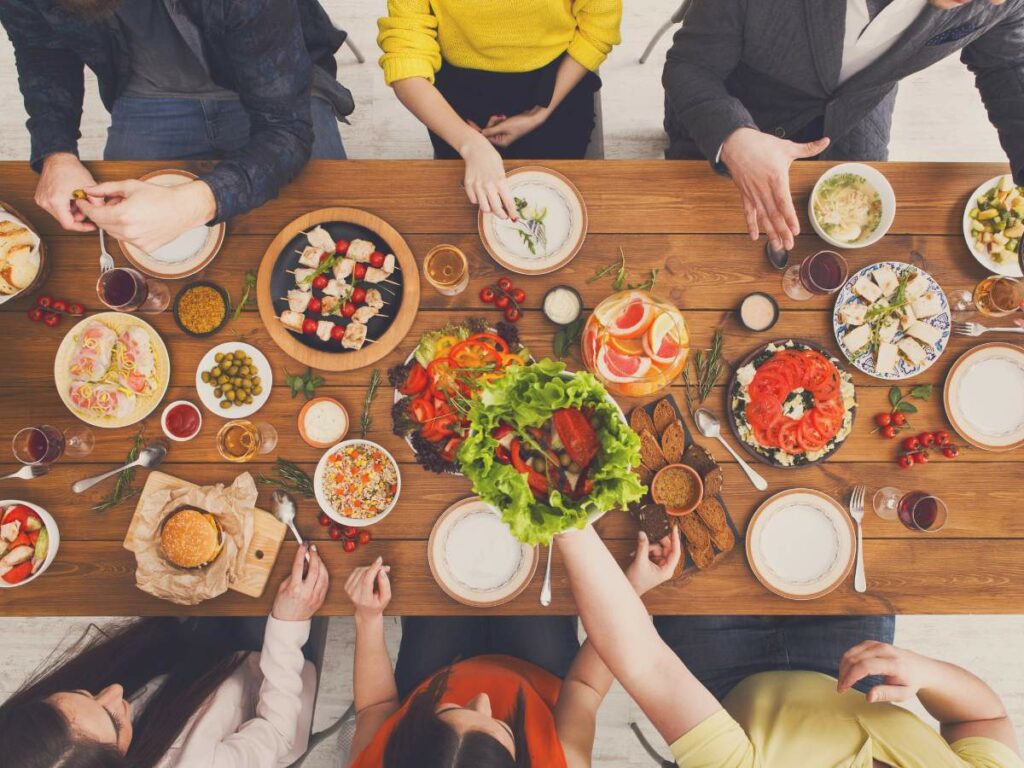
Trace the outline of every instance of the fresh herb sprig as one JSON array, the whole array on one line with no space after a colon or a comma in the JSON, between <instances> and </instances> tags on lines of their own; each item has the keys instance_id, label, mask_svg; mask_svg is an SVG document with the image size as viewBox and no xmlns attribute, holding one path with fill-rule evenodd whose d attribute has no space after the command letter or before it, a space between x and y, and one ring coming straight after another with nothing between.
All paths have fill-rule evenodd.
<instances>
[{"instance_id":1,"label":"fresh herb sprig","mask_svg":"<svg viewBox=\"0 0 1024 768\"><path fill-rule=\"evenodd\" d=\"M300 494L309 498L313 498L315 493L312 479L295 463L284 459L278 458L275 462L272 475L260 473L257 477L257 481L261 484L274 486L290 492Z\"/></svg>"},{"instance_id":2,"label":"fresh herb sprig","mask_svg":"<svg viewBox=\"0 0 1024 768\"><path fill-rule=\"evenodd\" d=\"M561 360L565 358L569 353L571 349L579 340L585 323L585 319L582 314L570 323L562 326L557 330L553 338L553 350L556 358Z\"/></svg>"},{"instance_id":3,"label":"fresh herb sprig","mask_svg":"<svg viewBox=\"0 0 1024 768\"><path fill-rule=\"evenodd\" d=\"M525 215L528 203L524 198L515 197L514 201L518 218L515 223L516 231L532 255L536 255L538 246L542 247L546 254L547 248L547 241L546 226L544 222L548 212L546 208L536 209L529 216Z\"/></svg>"},{"instance_id":4,"label":"fresh herb sprig","mask_svg":"<svg viewBox=\"0 0 1024 768\"><path fill-rule=\"evenodd\" d=\"M335 253L328 256L327 258L320 262L313 272L300 281L303 284L309 284L317 277L324 274L333 269L335 265L344 255Z\"/></svg>"},{"instance_id":5,"label":"fresh herb sprig","mask_svg":"<svg viewBox=\"0 0 1024 768\"><path fill-rule=\"evenodd\" d=\"M286 370L286 381L291 391L291 395L293 399L302 393L307 401L313 398L318 387L324 384L324 380L321 376L313 374L311 368L307 368L306 373L301 375L292 375Z\"/></svg>"},{"instance_id":6,"label":"fresh herb sprig","mask_svg":"<svg viewBox=\"0 0 1024 768\"><path fill-rule=\"evenodd\" d=\"M626 288L633 290L653 290L656 284L660 268L652 268L649 273L648 279L636 285L628 283L628 274L626 258L624 250L621 246L619 249L620 255L618 260L610 263L596 270L587 280L587 284L595 283L615 270L615 276L612 283L613 290L620 291Z\"/></svg>"},{"instance_id":7,"label":"fresh herb sprig","mask_svg":"<svg viewBox=\"0 0 1024 768\"><path fill-rule=\"evenodd\" d=\"M123 470L118 474L115 484L109 496L103 501L92 507L93 511L102 513L137 495L141 489L133 488L132 484L135 468L131 467ZM135 461L144 445L144 425L134 436L131 447L126 457L125 464L129 464Z\"/></svg>"},{"instance_id":8,"label":"fresh herb sprig","mask_svg":"<svg viewBox=\"0 0 1024 768\"><path fill-rule=\"evenodd\" d=\"M716 329L709 349L705 351L697 350L693 353L692 364L695 381L691 381L688 369L684 367L683 372L687 407L692 417L698 407L703 404L720 377L723 369L722 355L723 338L721 329Z\"/></svg>"},{"instance_id":9,"label":"fresh herb sprig","mask_svg":"<svg viewBox=\"0 0 1024 768\"><path fill-rule=\"evenodd\" d=\"M371 409L372 403L381 380L380 369L374 369L371 375L363 405L363 409L361 417L361 437L365 439L372 422Z\"/></svg>"},{"instance_id":10,"label":"fresh herb sprig","mask_svg":"<svg viewBox=\"0 0 1024 768\"><path fill-rule=\"evenodd\" d=\"M909 402L910 398L925 401L929 400L932 393L932 384L924 384L913 387L907 395L903 395L901 389L897 386L893 386L889 391L889 400L893 413L913 414L918 412L917 408L913 403Z\"/></svg>"},{"instance_id":11,"label":"fresh herb sprig","mask_svg":"<svg viewBox=\"0 0 1024 768\"><path fill-rule=\"evenodd\" d=\"M250 300L252 290L256 287L257 277L255 272L250 270L245 272L243 289L239 300L232 310L232 320L237 321Z\"/></svg>"}]
</instances>

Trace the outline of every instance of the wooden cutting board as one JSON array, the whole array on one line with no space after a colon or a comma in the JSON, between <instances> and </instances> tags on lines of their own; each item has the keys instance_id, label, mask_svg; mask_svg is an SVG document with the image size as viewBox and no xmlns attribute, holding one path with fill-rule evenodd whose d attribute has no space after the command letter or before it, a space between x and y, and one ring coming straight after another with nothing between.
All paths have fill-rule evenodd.
<instances>
[{"instance_id":1,"label":"wooden cutting board","mask_svg":"<svg viewBox=\"0 0 1024 768\"><path fill-rule=\"evenodd\" d=\"M230 590L255 598L262 596L286 534L286 526L267 511L257 508L254 511L254 535L245 557L245 562L241 570L239 579L229 586ZM149 495L158 491L189 490L200 486L158 471L151 471L144 486L127 532L125 542L132 536L137 522L138 508Z\"/></svg>"}]
</instances>

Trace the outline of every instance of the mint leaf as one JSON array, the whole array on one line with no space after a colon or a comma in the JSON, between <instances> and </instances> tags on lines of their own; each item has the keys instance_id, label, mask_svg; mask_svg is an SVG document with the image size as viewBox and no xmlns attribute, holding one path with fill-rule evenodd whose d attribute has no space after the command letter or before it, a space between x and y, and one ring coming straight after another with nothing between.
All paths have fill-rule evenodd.
<instances>
[{"instance_id":1,"label":"mint leaf","mask_svg":"<svg viewBox=\"0 0 1024 768\"><path fill-rule=\"evenodd\" d=\"M933 385L929 384L914 386L910 392L911 396L917 399L924 400L929 400L933 389Z\"/></svg>"},{"instance_id":2,"label":"mint leaf","mask_svg":"<svg viewBox=\"0 0 1024 768\"><path fill-rule=\"evenodd\" d=\"M889 401L892 407L895 409L902 399L902 395L898 386L892 386L889 392Z\"/></svg>"},{"instance_id":3,"label":"mint leaf","mask_svg":"<svg viewBox=\"0 0 1024 768\"><path fill-rule=\"evenodd\" d=\"M909 402L905 401L900 401L895 407L896 411L902 413L913 414L918 412L918 408Z\"/></svg>"}]
</instances>

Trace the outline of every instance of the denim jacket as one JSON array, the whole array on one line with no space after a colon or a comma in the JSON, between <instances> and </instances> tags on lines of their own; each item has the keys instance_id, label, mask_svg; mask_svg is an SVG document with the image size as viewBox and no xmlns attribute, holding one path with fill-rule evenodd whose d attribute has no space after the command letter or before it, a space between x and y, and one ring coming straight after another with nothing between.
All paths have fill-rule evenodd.
<instances>
[{"instance_id":1,"label":"denim jacket","mask_svg":"<svg viewBox=\"0 0 1024 768\"><path fill-rule=\"evenodd\" d=\"M313 139L309 97L315 64L327 72L334 89L332 102L340 117L352 110L349 92L333 80L337 70L333 55L345 39L345 33L335 28L317 0L164 0L171 15L180 14L190 21L198 36L189 45L200 45L214 83L236 92L251 121L250 141L201 178L214 190L217 222L262 205L298 174L310 156ZM109 111L125 86L131 69L113 24L66 10L58 0L0 0L0 19L12 43L31 136L31 164L38 172L46 156L55 152L77 153L84 92L84 65L96 74L102 101Z\"/></svg>"}]
</instances>

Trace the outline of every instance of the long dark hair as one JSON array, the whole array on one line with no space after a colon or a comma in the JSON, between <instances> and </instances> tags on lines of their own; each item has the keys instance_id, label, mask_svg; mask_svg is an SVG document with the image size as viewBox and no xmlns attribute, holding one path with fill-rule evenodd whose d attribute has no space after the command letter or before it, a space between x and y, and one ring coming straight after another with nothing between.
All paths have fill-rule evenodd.
<instances>
[{"instance_id":1,"label":"long dark hair","mask_svg":"<svg viewBox=\"0 0 1024 768\"><path fill-rule=\"evenodd\" d=\"M531 768L531 762L525 728L525 695L520 689L510 725L514 737L515 759L511 756L508 749L490 735L477 731L470 731L461 735L437 715L436 708L447 688L450 669L435 676L429 686L410 701L405 713L392 732L386 745L383 761L384 768Z\"/></svg>"},{"instance_id":2,"label":"long dark hair","mask_svg":"<svg viewBox=\"0 0 1024 768\"><path fill-rule=\"evenodd\" d=\"M6 765L32 768L152 768L163 757L193 715L216 688L238 667L244 657L216 637L202 637L174 618L150 618L126 624L110 632L88 631L59 658L47 660L36 674L0 706L0 752ZM112 684L121 683L128 699L153 679L167 675L134 725L134 735L127 754L122 756L116 748L77 738L63 714L47 700L56 693L80 689L95 693Z\"/></svg>"}]
</instances>

